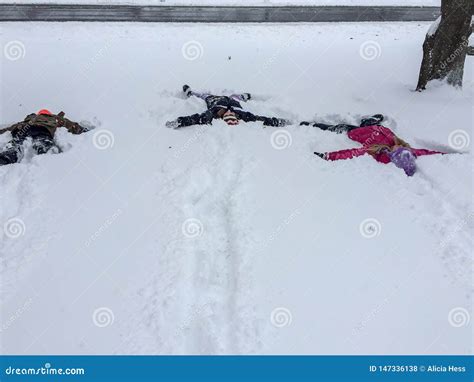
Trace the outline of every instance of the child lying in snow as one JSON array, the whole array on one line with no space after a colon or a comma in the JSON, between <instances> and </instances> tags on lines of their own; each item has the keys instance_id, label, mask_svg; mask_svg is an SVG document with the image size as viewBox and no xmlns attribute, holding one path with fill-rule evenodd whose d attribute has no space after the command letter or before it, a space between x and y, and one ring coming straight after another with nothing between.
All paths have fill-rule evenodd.
<instances>
[{"instance_id":1,"label":"child lying in snow","mask_svg":"<svg viewBox=\"0 0 474 382\"><path fill-rule=\"evenodd\" d=\"M359 126L345 124L331 125L319 123L310 123L315 127L322 129L339 133L347 132L349 138L362 144L362 147L331 152L323 153L314 152L314 154L326 160L338 160L349 159L367 154L371 155L376 161L387 164L391 162L399 168L403 169L408 176L412 176L416 171L416 157L424 155L445 154L441 152L422 149L411 148L410 145L399 138L389 129L379 124L385 119L380 113L368 118L362 119ZM309 125L309 122L301 122L301 125Z\"/></svg>"},{"instance_id":2,"label":"child lying in snow","mask_svg":"<svg viewBox=\"0 0 474 382\"><path fill-rule=\"evenodd\" d=\"M57 153L61 151L54 141L55 132L58 128L63 127L73 134L80 134L89 130L88 129L64 117L64 111L56 115L45 109L36 113L29 114L23 121L6 128L0 130L0 134L10 131L13 139L5 146L4 150L0 152L0 166L19 162L23 156L23 143L28 138L32 138L32 146L37 155L49 152Z\"/></svg>"},{"instance_id":3,"label":"child lying in snow","mask_svg":"<svg viewBox=\"0 0 474 382\"><path fill-rule=\"evenodd\" d=\"M242 110L241 101L246 102L252 97L249 93L238 94L234 94L230 96L218 96L207 93L200 93L192 91L188 85L183 85L183 91L187 97L195 96L204 100L207 106L207 111L200 114L197 113L189 116L182 116L173 121L166 122L166 126L170 128L179 128L199 124L211 124L213 119L223 119L229 125L237 125L241 119L246 122L263 121L264 126L283 126L287 124L287 121L280 118L259 116Z\"/></svg>"}]
</instances>

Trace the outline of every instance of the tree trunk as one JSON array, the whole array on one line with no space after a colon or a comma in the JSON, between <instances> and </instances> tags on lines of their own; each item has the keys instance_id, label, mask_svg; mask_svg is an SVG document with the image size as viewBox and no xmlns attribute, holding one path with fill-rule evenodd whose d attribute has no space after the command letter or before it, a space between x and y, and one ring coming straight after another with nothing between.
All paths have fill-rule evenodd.
<instances>
[{"instance_id":1,"label":"tree trunk","mask_svg":"<svg viewBox=\"0 0 474 382\"><path fill-rule=\"evenodd\" d=\"M468 48L469 38L472 31L471 22L474 6L474 0L442 0L441 9L441 16L431 27L426 36L423 46L423 60L421 65L417 89L419 91L423 91L431 80L445 80L450 84L457 87L462 86L465 59Z\"/></svg>"}]
</instances>

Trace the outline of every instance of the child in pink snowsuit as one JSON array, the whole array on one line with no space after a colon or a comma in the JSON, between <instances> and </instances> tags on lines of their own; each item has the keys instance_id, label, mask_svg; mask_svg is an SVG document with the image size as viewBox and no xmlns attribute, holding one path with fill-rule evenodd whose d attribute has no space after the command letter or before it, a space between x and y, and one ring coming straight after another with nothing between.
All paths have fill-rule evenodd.
<instances>
[{"instance_id":1,"label":"child in pink snowsuit","mask_svg":"<svg viewBox=\"0 0 474 382\"><path fill-rule=\"evenodd\" d=\"M342 150L338 151L322 153L313 153L326 160L340 160L349 159L367 154L371 155L377 161L385 164L392 162L398 167L403 169L408 176L412 176L416 171L416 165L415 161L418 156L437 154L443 154L442 152L413 148L408 144L398 137L389 129L380 124L384 117L378 114L368 118L362 119L360 126L356 126L344 124L336 125L330 125L318 123L314 123L313 126L338 133L347 132L349 138L363 145L362 147ZM300 123L304 125L310 124L306 122Z\"/></svg>"}]
</instances>

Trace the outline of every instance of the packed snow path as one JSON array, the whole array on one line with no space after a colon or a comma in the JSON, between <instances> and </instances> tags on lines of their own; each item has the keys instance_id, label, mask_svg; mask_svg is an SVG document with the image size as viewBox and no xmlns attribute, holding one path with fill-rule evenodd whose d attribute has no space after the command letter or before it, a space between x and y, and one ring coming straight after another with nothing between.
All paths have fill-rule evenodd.
<instances>
[{"instance_id":1,"label":"packed snow path","mask_svg":"<svg viewBox=\"0 0 474 382\"><path fill-rule=\"evenodd\" d=\"M41 107L65 111L71 119L88 121L96 130L78 137L62 132L58 138L64 150L62 155L28 156L19 164L0 168L1 200L1 344L3 353L170 354L288 353L331 354L469 353L472 349L471 297L472 291L472 107L473 93L472 58L467 59L464 91L437 86L422 94L413 92L421 56L421 46L428 24L208 26L182 25L13 24L2 24L2 92L0 124L6 125ZM361 115L375 113L387 114L386 124L414 146L462 151L467 154L419 158L420 172L412 178L390 165L382 165L367 157L331 163L319 160L311 153L355 146L347 137L296 124L280 130L250 123L231 128L219 121L210 126L170 130L163 125L168 120L204 110L202 100L182 98L181 84L218 92L250 91L255 98L246 105L250 111L292 119L356 122Z\"/></svg>"}]
</instances>

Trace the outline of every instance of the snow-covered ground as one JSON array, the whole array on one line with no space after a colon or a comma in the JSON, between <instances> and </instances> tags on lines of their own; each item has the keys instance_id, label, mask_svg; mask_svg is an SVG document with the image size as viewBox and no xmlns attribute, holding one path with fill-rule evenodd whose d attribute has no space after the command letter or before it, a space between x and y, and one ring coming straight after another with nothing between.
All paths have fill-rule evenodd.
<instances>
[{"instance_id":1,"label":"snow-covered ground","mask_svg":"<svg viewBox=\"0 0 474 382\"><path fill-rule=\"evenodd\" d=\"M160 5L183 6L193 5L208 6L290 6L342 6L355 5L384 6L391 6L395 5L402 6L440 6L440 0L247 0L243 1L233 0L0 0L0 3L35 4L55 3L66 4L113 4L146 5Z\"/></svg>"},{"instance_id":2,"label":"snow-covered ground","mask_svg":"<svg viewBox=\"0 0 474 382\"><path fill-rule=\"evenodd\" d=\"M253 25L10 23L0 25L2 53L0 125L7 125L40 108L65 111L70 118L96 125L96 130L77 137L63 132L57 137L65 153L25 158L21 164L0 167L1 279L1 352L9 354L117 353L122 354L243 354L464 354L472 352L472 254L473 212L472 197L473 57L466 60L465 88L461 91L437 84L423 93L414 93L427 23ZM381 165L368 157L328 163L311 153L355 146L347 137L309 127L263 128L258 122L231 127L217 121L212 126L170 130L163 125L175 117L203 111L203 101L183 98L179 90L183 84L216 92L251 92L255 98L246 105L250 111L297 120L341 121L356 122L362 114L384 113L387 125L415 147L435 147L466 152L462 155L430 156L418 159L420 171L411 179L393 165ZM10 137L2 135L1 145Z\"/></svg>"}]
</instances>

